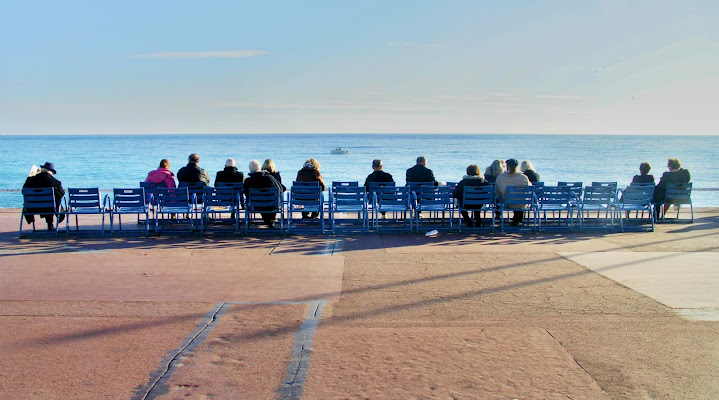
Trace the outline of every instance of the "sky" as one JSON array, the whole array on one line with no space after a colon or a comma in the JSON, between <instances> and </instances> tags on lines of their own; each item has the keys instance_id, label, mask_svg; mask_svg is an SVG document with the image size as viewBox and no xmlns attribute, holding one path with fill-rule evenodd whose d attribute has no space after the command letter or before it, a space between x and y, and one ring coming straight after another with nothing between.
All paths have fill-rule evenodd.
<instances>
[{"instance_id":1,"label":"sky","mask_svg":"<svg viewBox=\"0 0 719 400\"><path fill-rule=\"evenodd\" d=\"M278 1L32 1L0 0L0 134L376 133L480 133L717 135L719 122L719 1L617 1L613 0L523 1L438 0Z\"/></svg>"}]
</instances>

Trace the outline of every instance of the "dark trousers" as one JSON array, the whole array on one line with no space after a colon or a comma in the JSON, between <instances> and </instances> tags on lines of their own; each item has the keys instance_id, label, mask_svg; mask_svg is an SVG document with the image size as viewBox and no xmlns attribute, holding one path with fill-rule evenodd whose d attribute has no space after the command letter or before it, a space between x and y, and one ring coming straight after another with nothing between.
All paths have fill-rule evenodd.
<instances>
[{"instance_id":1,"label":"dark trousers","mask_svg":"<svg viewBox=\"0 0 719 400\"><path fill-rule=\"evenodd\" d=\"M515 211L513 212L512 223L519 223L523 222L524 216L524 212L520 211Z\"/></svg>"},{"instance_id":2,"label":"dark trousers","mask_svg":"<svg viewBox=\"0 0 719 400\"><path fill-rule=\"evenodd\" d=\"M269 225L275 221L276 217L276 213L260 213L261 216L265 224Z\"/></svg>"},{"instance_id":3,"label":"dark trousers","mask_svg":"<svg viewBox=\"0 0 719 400\"><path fill-rule=\"evenodd\" d=\"M473 226L473 224L477 226L481 226L482 224L482 219L479 210L476 210L474 216L474 223L469 215L469 211L461 211L461 215L467 226Z\"/></svg>"}]
</instances>

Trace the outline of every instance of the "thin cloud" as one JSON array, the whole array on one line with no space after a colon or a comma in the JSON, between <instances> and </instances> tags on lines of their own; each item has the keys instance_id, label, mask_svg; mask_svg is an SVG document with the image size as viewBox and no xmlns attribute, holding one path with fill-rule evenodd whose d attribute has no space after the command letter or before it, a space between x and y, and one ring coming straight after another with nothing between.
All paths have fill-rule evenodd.
<instances>
[{"instance_id":1,"label":"thin cloud","mask_svg":"<svg viewBox=\"0 0 719 400\"><path fill-rule=\"evenodd\" d=\"M534 97L541 98L549 99L568 100L580 100L584 98L582 96L570 95L537 95Z\"/></svg>"},{"instance_id":2,"label":"thin cloud","mask_svg":"<svg viewBox=\"0 0 719 400\"><path fill-rule=\"evenodd\" d=\"M255 50L231 50L227 51L215 51L193 52L162 52L146 54L143 54L132 56L138 58L149 58L172 59L183 59L214 58L247 58L267 54L267 51Z\"/></svg>"}]
</instances>

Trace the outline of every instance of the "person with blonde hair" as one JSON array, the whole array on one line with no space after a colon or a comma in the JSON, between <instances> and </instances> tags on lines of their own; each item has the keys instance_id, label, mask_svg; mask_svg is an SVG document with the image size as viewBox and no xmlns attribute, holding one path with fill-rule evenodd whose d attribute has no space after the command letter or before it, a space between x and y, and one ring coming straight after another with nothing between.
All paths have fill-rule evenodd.
<instances>
[{"instance_id":1,"label":"person with blonde hair","mask_svg":"<svg viewBox=\"0 0 719 400\"><path fill-rule=\"evenodd\" d=\"M659 182L656 186L654 193L654 200L655 204L659 204L664 203L665 200L667 187L669 183L689 183L691 179L690 173L687 169L681 168L681 164L679 160L675 158L669 158L667 166L669 168L669 172L664 172ZM664 213L666 213L670 205L671 204L664 204Z\"/></svg>"},{"instance_id":2,"label":"person with blonde hair","mask_svg":"<svg viewBox=\"0 0 719 400\"><path fill-rule=\"evenodd\" d=\"M249 164L249 174L243 185L243 190L246 197L248 197L251 188L268 188L277 187L280 189L277 200L279 205L282 200L281 190L281 184L269 174L261 169L261 163L257 160L252 160ZM262 219L269 228L275 228L276 212L270 212L262 213L258 206Z\"/></svg>"},{"instance_id":3,"label":"person with blonde hair","mask_svg":"<svg viewBox=\"0 0 719 400\"><path fill-rule=\"evenodd\" d=\"M488 182L493 183L495 182L498 176L505 172L505 160L495 159L490 166L485 169L484 177Z\"/></svg>"},{"instance_id":4,"label":"person with blonde hair","mask_svg":"<svg viewBox=\"0 0 719 400\"><path fill-rule=\"evenodd\" d=\"M280 174L280 173L277 169L275 163L272 159L266 159L263 164L262 166L262 170L266 172L272 176L282 185L283 191L286 191L286 188L284 184L282 184L282 180Z\"/></svg>"},{"instance_id":5,"label":"person with blonde hair","mask_svg":"<svg viewBox=\"0 0 719 400\"><path fill-rule=\"evenodd\" d=\"M306 160L302 168L298 171L296 181L301 181L310 182L314 181L318 182L321 189L323 192L325 189L325 185L322 176L320 172L320 164L315 158L311 158ZM305 219L309 218L313 219L318 217L320 213L314 212L310 213L302 212L302 218Z\"/></svg>"},{"instance_id":6,"label":"person with blonde hair","mask_svg":"<svg viewBox=\"0 0 719 400\"><path fill-rule=\"evenodd\" d=\"M520 170L523 174L527 176L527 177L531 183L536 183L540 181L540 175L536 172L532 162L528 160L523 160L520 166Z\"/></svg>"}]
</instances>

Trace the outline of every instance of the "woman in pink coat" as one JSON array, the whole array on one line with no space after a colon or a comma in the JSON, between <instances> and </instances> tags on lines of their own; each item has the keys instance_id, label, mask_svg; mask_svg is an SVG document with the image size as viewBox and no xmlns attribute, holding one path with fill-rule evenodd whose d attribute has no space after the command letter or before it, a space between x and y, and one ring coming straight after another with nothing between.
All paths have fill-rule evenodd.
<instances>
[{"instance_id":1,"label":"woman in pink coat","mask_svg":"<svg viewBox=\"0 0 719 400\"><path fill-rule=\"evenodd\" d=\"M165 159L162 159L158 168L155 170L149 172L145 182L151 182L159 185L163 182L166 188L175 188L176 186L174 178L174 174L169 170L170 164L169 160Z\"/></svg>"}]
</instances>

